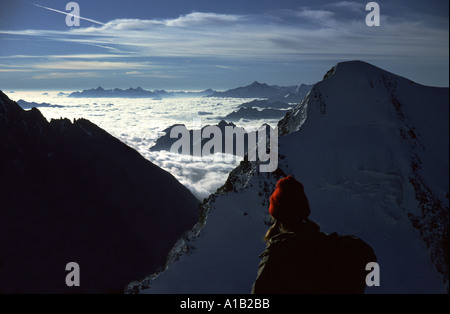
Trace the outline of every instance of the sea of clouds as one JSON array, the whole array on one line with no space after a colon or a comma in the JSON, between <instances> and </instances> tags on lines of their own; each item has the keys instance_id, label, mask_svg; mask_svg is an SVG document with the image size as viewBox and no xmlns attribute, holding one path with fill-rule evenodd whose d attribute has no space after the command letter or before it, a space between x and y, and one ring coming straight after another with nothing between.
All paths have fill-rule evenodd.
<instances>
[{"instance_id":1,"label":"sea of clouds","mask_svg":"<svg viewBox=\"0 0 450 314\"><path fill-rule=\"evenodd\" d=\"M166 128L174 124L185 124L189 129L193 128L197 129L201 126L217 124L223 117L235 110L240 104L254 100L250 99L203 97L169 98L158 100L146 98L71 98L56 92L30 91L17 91L9 94L10 98L16 101L21 99L30 102L51 104L56 106L43 106L38 108L48 120L52 119L67 118L71 120L82 118L88 119L136 150L148 160L169 172L184 185L200 200L208 196L224 184L229 174L240 162L240 157L232 158L218 154L207 157L198 157L182 155L165 151L153 152L149 150L155 143L158 138L163 135ZM242 119L238 122L234 122L237 126L244 127L248 131L257 130L264 122L275 128L278 120L246 120Z\"/></svg>"}]
</instances>

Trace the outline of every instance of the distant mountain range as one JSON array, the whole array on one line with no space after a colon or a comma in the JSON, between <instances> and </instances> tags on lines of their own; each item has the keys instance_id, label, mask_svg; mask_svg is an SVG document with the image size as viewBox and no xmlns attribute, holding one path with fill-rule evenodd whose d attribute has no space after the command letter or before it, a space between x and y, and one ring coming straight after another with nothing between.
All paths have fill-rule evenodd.
<instances>
[{"instance_id":1,"label":"distant mountain range","mask_svg":"<svg viewBox=\"0 0 450 314\"><path fill-rule=\"evenodd\" d=\"M142 89L141 87L124 89L115 88L113 89L104 89L101 87L99 87L95 89L90 89L84 90L80 92L74 92L68 95L68 97L79 98L110 98L114 97L135 98L156 98L156 99L168 97L197 97L208 96L214 93L211 89L199 92L183 92L185 91L168 92L164 90L158 90L150 91Z\"/></svg>"},{"instance_id":2,"label":"distant mountain range","mask_svg":"<svg viewBox=\"0 0 450 314\"><path fill-rule=\"evenodd\" d=\"M30 109L34 107L36 108L41 107L60 108L64 107L63 106L57 105L53 105L48 103L44 103L28 102L24 100L21 99L17 101L17 103L22 109L26 109L26 110Z\"/></svg>"},{"instance_id":3,"label":"distant mountain range","mask_svg":"<svg viewBox=\"0 0 450 314\"><path fill-rule=\"evenodd\" d=\"M268 100L272 102L279 101L286 103L295 102L300 102L306 95L311 89L312 85L302 84L298 86L284 86L270 85L256 81L251 84L244 87L240 87L232 89L222 92L216 92L209 96L212 97L224 97L247 98L263 98Z\"/></svg>"},{"instance_id":4,"label":"distant mountain range","mask_svg":"<svg viewBox=\"0 0 450 314\"><path fill-rule=\"evenodd\" d=\"M220 97L243 98L262 98L273 102L277 101L285 103L299 102L304 98L311 88L312 85L287 86L289 87L272 85L268 85L264 83L255 82L247 86L236 88L221 92L210 89L198 92L173 91L157 90L151 91L140 88L142 87L123 89L116 88L112 89L105 89L101 87L74 92L68 95L68 97L79 98L109 98L113 97L136 98L152 98L157 99L171 97Z\"/></svg>"},{"instance_id":5,"label":"distant mountain range","mask_svg":"<svg viewBox=\"0 0 450 314\"><path fill-rule=\"evenodd\" d=\"M178 238L198 221L198 201L189 190L176 180L172 175L151 163L134 150L89 121L81 118L72 122L67 119L52 120L48 122L38 109L24 110L0 91L0 293L122 293L128 283L153 272L164 265L168 253ZM77 262L80 267L80 287L68 287L65 283L65 267L68 262Z\"/></svg>"}]
</instances>

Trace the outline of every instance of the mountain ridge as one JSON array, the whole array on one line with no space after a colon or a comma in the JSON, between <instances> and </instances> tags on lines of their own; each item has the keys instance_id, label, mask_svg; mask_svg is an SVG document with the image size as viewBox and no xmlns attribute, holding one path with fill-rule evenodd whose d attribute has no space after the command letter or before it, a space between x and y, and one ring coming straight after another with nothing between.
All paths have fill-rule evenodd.
<instances>
[{"instance_id":1,"label":"mountain ridge","mask_svg":"<svg viewBox=\"0 0 450 314\"><path fill-rule=\"evenodd\" d=\"M151 163L134 150L88 120L82 119L72 121L65 119L47 121L38 109L24 110L0 91L0 216L0 292L8 293L121 293L128 283L163 266L167 254L179 237L197 222L198 212L198 200L170 174ZM70 262L77 262L80 267L81 287L66 287L64 267Z\"/></svg>"},{"instance_id":2,"label":"mountain ridge","mask_svg":"<svg viewBox=\"0 0 450 314\"><path fill-rule=\"evenodd\" d=\"M324 80L316 84L300 104L280 120L279 157L279 168L274 173L259 173L257 162L242 162L229 176L226 184L204 202L204 224L192 235L180 240L171 253L176 259L170 259L165 271L129 286L126 292L141 293L248 293L255 278L259 261L257 257L265 247L261 239L270 224L267 210L270 196L279 177L291 174L303 182L311 207L311 219L319 224L323 232L356 235L373 247L381 268L381 287L367 287L366 293L448 293L448 175L448 154L448 88L436 88L423 86L364 62L355 61L338 64L325 74Z\"/></svg>"},{"instance_id":3,"label":"mountain ridge","mask_svg":"<svg viewBox=\"0 0 450 314\"><path fill-rule=\"evenodd\" d=\"M266 99L271 102L281 102L288 103L297 102L304 98L304 97L313 85L300 84L302 85L287 86L269 85L265 83L261 83L256 81L251 84L243 87L239 87L220 92L215 92L208 97L223 97L246 98L261 98Z\"/></svg>"},{"instance_id":4,"label":"mountain ridge","mask_svg":"<svg viewBox=\"0 0 450 314\"><path fill-rule=\"evenodd\" d=\"M134 88L131 87L127 89L113 88L115 89L105 89L100 86L92 89L87 89L70 93L67 97L76 98L83 98L87 97L92 98L109 98L114 97L137 98L152 98L157 99L165 97L200 97L207 96L213 93L214 91L210 89L198 92L186 92L182 91L170 92L163 90L156 90L152 91L146 90L140 87Z\"/></svg>"},{"instance_id":5,"label":"mountain ridge","mask_svg":"<svg viewBox=\"0 0 450 314\"><path fill-rule=\"evenodd\" d=\"M138 98L153 98L157 99L167 97L221 97L244 98L264 98L271 102L276 102L291 103L300 101L306 94L312 86L304 84L292 86L287 86L269 85L265 83L260 83L256 81L249 85L235 88L220 92L211 89L207 89L199 92L186 91L146 90L140 87L124 89L117 88L111 89L105 89L100 86L95 88L72 92L66 97L79 98L83 98L87 97L94 98L104 97L106 98L115 97Z\"/></svg>"}]
</instances>

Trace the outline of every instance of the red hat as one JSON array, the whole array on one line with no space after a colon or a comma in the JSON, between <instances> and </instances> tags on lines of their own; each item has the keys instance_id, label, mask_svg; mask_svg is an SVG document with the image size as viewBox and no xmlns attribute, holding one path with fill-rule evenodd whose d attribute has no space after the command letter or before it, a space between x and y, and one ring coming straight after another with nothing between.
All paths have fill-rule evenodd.
<instances>
[{"instance_id":1,"label":"red hat","mask_svg":"<svg viewBox=\"0 0 450 314\"><path fill-rule=\"evenodd\" d=\"M288 176L281 179L277 182L276 188L270 198L269 214L277 220L298 219L302 220L306 218L310 215L310 209L307 197L304 192L303 184L298 181L292 176Z\"/></svg>"}]
</instances>

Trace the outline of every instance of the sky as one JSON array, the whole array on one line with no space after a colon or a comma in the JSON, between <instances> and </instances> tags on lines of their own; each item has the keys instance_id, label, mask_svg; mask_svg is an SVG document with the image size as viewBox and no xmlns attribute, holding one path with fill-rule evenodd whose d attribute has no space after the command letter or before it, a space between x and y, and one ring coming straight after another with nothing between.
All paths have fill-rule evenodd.
<instances>
[{"instance_id":1,"label":"sky","mask_svg":"<svg viewBox=\"0 0 450 314\"><path fill-rule=\"evenodd\" d=\"M111 88L141 87L146 89L187 90L203 90L209 88L220 90L247 85L256 80L273 85L287 85L312 84L322 79L327 70L338 62L350 60L363 60L422 84L447 87L449 82L449 2L445 0L413 0L377 1L380 8L380 26L366 26L366 16L371 12L366 10L367 1L235 0L77 0L80 11L79 26L68 26L65 19L72 9L65 10L68 1L54 0L0 0L0 90L78 90L98 87Z\"/></svg>"}]
</instances>

